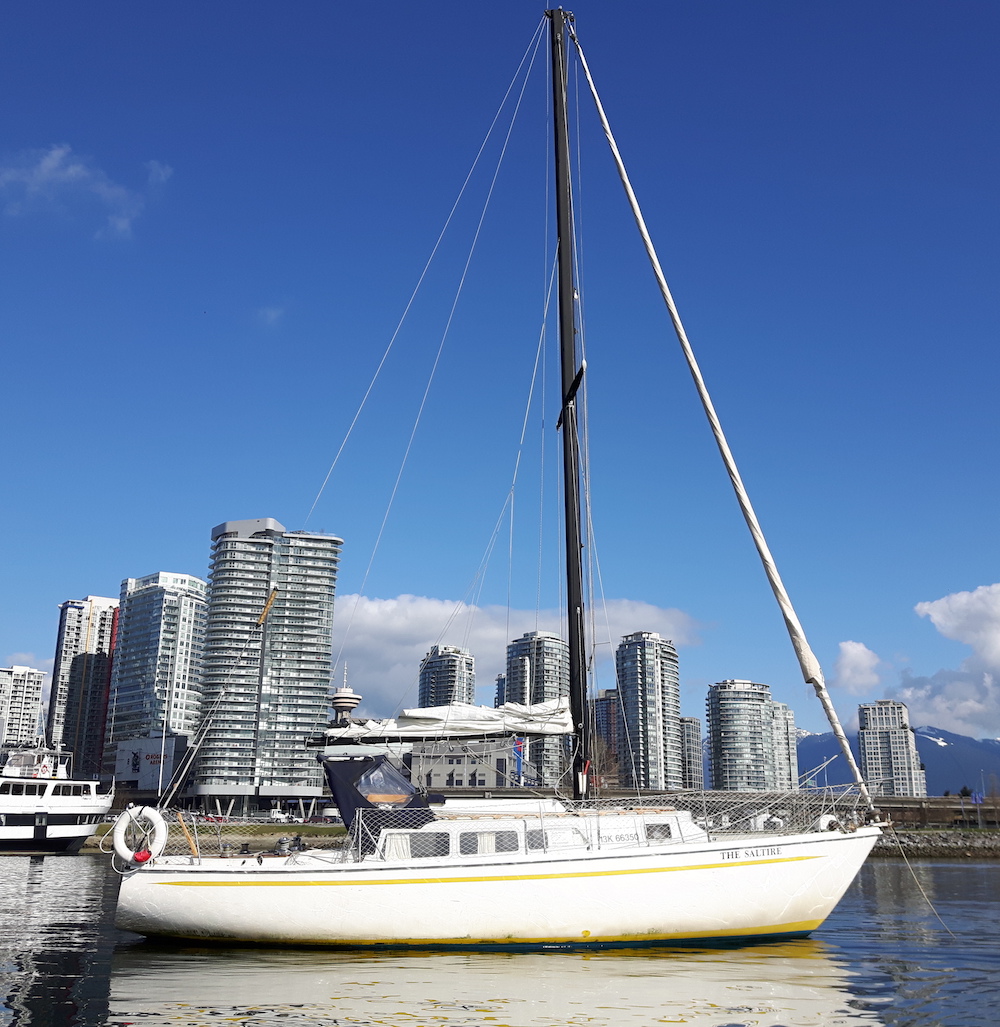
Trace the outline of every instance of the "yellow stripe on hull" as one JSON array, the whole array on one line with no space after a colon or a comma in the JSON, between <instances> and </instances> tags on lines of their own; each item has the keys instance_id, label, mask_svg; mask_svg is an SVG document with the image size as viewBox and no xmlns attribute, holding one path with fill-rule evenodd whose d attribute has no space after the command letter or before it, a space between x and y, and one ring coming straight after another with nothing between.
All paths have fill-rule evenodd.
<instances>
[{"instance_id":1,"label":"yellow stripe on hull","mask_svg":"<svg viewBox=\"0 0 1000 1027\"><path fill-rule=\"evenodd\" d=\"M611 877L731 868L740 868L772 864L800 862L819 858L814 855L749 861L715 863L684 866L556 873L478 876L456 876L420 878L398 878L335 880L255 880L251 879L231 880L184 880L159 882L166 885L180 887L335 887L382 886L470 883L486 883L602 877Z\"/></svg>"}]
</instances>

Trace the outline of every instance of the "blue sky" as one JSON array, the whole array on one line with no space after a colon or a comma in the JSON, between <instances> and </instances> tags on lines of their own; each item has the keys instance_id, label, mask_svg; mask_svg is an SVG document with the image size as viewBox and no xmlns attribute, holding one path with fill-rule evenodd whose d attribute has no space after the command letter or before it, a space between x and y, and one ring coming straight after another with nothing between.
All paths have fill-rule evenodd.
<instances>
[{"instance_id":1,"label":"blue sky","mask_svg":"<svg viewBox=\"0 0 1000 1027\"><path fill-rule=\"evenodd\" d=\"M379 551L364 575L471 239L489 170L478 176L336 470L310 518L309 510L543 8L520 0L487 9L449 3L7 4L0 54L0 335L5 353L1 660L48 666L62 600L117 593L121 579L167 569L205 575L211 527L224 520L264 516L344 537L338 622L352 679L376 714L413 702L416 661L434 641L471 643L485 700L508 633L553 624L559 580L533 534L539 502L518 488L514 568L508 576L504 534L476 598L483 612L449 619L473 579L509 486L540 318L546 263L544 81L535 75L518 121ZM693 342L786 582L848 720L857 701L896 694L912 705L915 720L971 734L1000 734L1000 596L997 568L997 274L1000 263L1000 110L995 52L1000 10L993 2L764 3L575 4L579 33ZM596 531L610 632L659 629L680 641L685 713L701 716L706 684L730 676L768 682L808 729L822 730L737 512L605 154L590 123L584 130L581 212ZM549 467L558 442L547 410L546 446Z\"/></svg>"}]
</instances>

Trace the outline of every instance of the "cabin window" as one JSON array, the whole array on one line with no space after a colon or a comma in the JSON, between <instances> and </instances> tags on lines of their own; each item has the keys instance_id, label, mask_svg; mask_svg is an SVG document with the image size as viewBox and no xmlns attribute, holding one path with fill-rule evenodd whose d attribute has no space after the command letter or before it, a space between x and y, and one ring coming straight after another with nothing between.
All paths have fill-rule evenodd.
<instances>
[{"instance_id":1,"label":"cabin window","mask_svg":"<svg viewBox=\"0 0 1000 1027\"><path fill-rule=\"evenodd\" d=\"M496 832L464 832L460 834L459 845L461 855L493 854L498 853L517 852L519 848L517 831L498 831Z\"/></svg>"},{"instance_id":2,"label":"cabin window","mask_svg":"<svg viewBox=\"0 0 1000 1027\"><path fill-rule=\"evenodd\" d=\"M667 823L650 823L646 825L646 835L648 841L659 841L668 840L672 838L671 824Z\"/></svg>"},{"instance_id":3,"label":"cabin window","mask_svg":"<svg viewBox=\"0 0 1000 1027\"><path fill-rule=\"evenodd\" d=\"M539 850L545 848L545 832L541 830L536 830L530 829L526 831L526 842L528 850Z\"/></svg>"},{"instance_id":4,"label":"cabin window","mask_svg":"<svg viewBox=\"0 0 1000 1027\"><path fill-rule=\"evenodd\" d=\"M46 786L33 783L5 782L0 785L0 794L25 795L35 795L44 794Z\"/></svg>"},{"instance_id":5,"label":"cabin window","mask_svg":"<svg viewBox=\"0 0 1000 1027\"><path fill-rule=\"evenodd\" d=\"M585 834L578 829L561 827L560 829L546 832L545 845L548 849L587 846L588 842Z\"/></svg>"},{"instance_id":6,"label":"cabin window","mask_svg":"<svg viewBox=\"0 0 1000 1027\"><path fill-rule=\"evenodd\" d=\"M386 832L382 850L383 858L390 860L398 860L440 857L450 855L450 835L445 832Z\"/></svg>"},{"instance_id":7,"label":"cabin window","mask_svg":"<svg viewBox=\"0 0 1000 1027\"><path fill-rule=\"evenodd\" d=\"M450 835L445 832L439 832L419 833L415 832L410 835L411 858L426 858L448 856L450 852Z\"/></svg>"}]
</instances>

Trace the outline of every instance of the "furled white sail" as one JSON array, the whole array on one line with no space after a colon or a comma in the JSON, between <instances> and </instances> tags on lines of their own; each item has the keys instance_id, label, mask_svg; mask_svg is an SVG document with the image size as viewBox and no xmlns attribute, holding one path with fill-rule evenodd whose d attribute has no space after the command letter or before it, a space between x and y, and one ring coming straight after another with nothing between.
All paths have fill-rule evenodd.
<instances>
[{"instance_id":1,"label":"furled white sail","mask_svg":"<svg viewBox=\"0 0 1000 1027\"><path fill-rule=\"evenodd\" d=\"M567 697L537 704L527 705L508 703L497 708L482 707L469 704L458 704L424 708L407 709L396 719L357 721L328 729L326 736L331 743L342 741L387 741L508 735L562 735L574 733Z\"/></svg>"}]
</instances>

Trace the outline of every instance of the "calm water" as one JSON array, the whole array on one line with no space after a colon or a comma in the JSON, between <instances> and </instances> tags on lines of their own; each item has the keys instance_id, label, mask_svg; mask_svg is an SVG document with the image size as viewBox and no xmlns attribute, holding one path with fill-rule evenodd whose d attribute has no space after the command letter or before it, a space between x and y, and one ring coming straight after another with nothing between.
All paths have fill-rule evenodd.
<instances>
[{"instance_id":1,"label":"calm water","mask_svg":"<svg viewBox=\"0 0 1000 1027\"><path fill-rule=\"evenodd\" d=\"M841 1025L994 1025L1000 1016L1000 863L921 862L913 866L918 881L956 937L952 938L927 907L906 867L893 861L870 862L823 930L810 940L732 950L682 950L603 953L345 955L308 951L227 950L153 945L111 926L117 881L103 856L0 858L0 1024L39 1027L85 1025L292 1027L327 1024L349 1027L553 1027L678 1024L712 1027L837 1027Z\"/></svg>"}]
</instances>

